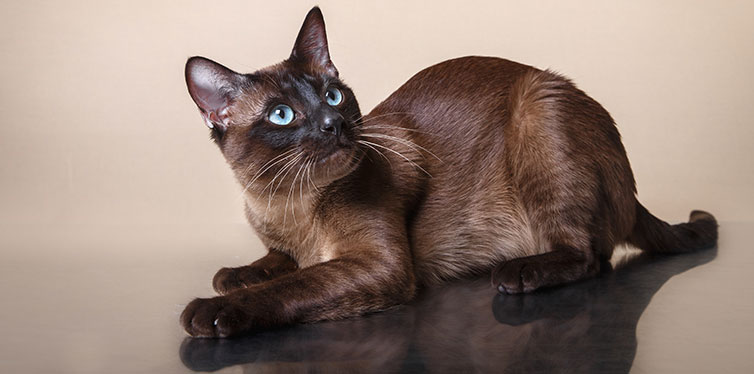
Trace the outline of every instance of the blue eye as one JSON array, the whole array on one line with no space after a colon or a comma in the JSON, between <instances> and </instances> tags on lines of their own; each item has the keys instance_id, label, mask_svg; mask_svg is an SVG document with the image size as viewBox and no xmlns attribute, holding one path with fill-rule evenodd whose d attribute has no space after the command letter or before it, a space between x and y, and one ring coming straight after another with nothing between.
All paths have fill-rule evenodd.
<instances>
[{"instance_id":1,"label":"blue eye","mask_svg":"<svg viewBox=\"0 0 754 374\"><path fill-rule=\"evenodd\" d=\"M288 106L283 104L279 104L273 108L268 117L269 121L275 124L280 125L286 125L290 124L293 120L295 116L293 110Z\"/></svg>"},{"instance_id":2,"label":"blue eye","mask_svg":"<svg viewBox=\"0 0 754 374\"><path fill-rule=\"evenodd\" d=\"M335 106L341 103L343 98L342 96L342 92L338 89L334 87L329 87L326 92L325 97L328 104L332 106Z\"/></svg>"}]
</instances>

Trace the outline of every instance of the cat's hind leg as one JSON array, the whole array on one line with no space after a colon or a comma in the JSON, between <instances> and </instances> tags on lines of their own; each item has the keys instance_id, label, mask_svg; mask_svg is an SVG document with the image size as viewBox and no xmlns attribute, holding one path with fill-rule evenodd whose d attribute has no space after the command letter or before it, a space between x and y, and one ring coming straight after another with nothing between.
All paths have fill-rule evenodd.
<instances>
[{"instance_id":1,"label":"cat's hind leg","mask_svg":"<svg viewBox=\"0 0 754 374\"><path fill-rule=\"evenodd\" d=\"M530 292L539 288L562 284L593 276L599 271L600 260L611 255L613 240L606 219L607 207L615 207L614 198L606 194L599 158L611 152L609 147L599 152L591 150L590 144L608 144L612 121L603 109L565 79L549 72L533 71L524 75L511 87L510 120L503 129L505 146L505 164L513 186L523 206L538 244L537 255L510 259L499 264L492 273L493 285L505 293ZM608 160L611 168L623 168L621 163Z\"/></svg>"}]
</instances>

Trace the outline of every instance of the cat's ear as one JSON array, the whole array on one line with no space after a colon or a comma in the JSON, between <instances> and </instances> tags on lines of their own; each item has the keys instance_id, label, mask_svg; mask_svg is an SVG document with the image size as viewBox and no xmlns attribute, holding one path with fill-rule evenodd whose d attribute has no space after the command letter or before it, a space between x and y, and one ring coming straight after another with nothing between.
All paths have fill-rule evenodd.
<instances>
[{"instance_id":1,"label":"cat's ear","mask_svg":"<svg viewBox=\"0 0 754 374\"><path fill-rule=\"evenodd\" d=\"M206 125L210 128L216 128L223 131L227 129L230 121L228 108L234 100L240 93L243 84L246 79L244 75L235 72L211 60L196 56L189 59L186 64L185 73L186 81L190 95L199 108Z\"/></svg>"},{"instance_id":2,"label":"cat's ear","mask_svg":"<svg viewBox=\"0 0 754 374\"><path fill-rule=\"evenodd\" d=\"M318 7L314 7L309 12L306 17L296 40L290 59L291 60L315 67L324 71L328 74L334 77L338 77L338 72L331 60L329 53L324 21L322 13Z\"/></svg>"}]
</instances>

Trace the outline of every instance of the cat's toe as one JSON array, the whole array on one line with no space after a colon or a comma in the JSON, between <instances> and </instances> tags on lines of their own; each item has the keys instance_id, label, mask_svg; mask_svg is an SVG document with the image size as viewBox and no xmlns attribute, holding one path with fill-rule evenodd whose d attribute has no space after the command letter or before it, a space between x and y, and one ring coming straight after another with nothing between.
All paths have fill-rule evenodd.
<instances>
[{"instance_id":1,"label":"cat's toe","mask_svg":"<svg viewBox=\"0 0 754 374\"><path fill-rule=\"evenodd\" d=\"M517 294L526 292L530 292L538 288L538 277L536 267L528 261L521 259L516 259L504 262L498 265L494 270L492 276L492 283L500 293L511 294Z\"/></svg>"},{"instance_id":2,"label":"cat's toe","mask_svg":"<svg viewBox=\"0 0 754 374\"><path fill-rule=\"evenodd\" d=\"M243 309L237 306L231 304L221 309L218 313L217 313L213 322L215 328L216 336L221 337L233 337L244 333L249 330L250 322L250 317L245 313Z\"/></svg>"},{"instance_id":3,"label":"cat's toe","mask_svg":"<svg viewBox=\"0 0 754 374\"><path fill-rule=\"evenodd\" d=\"M213 325L205 322L214 317L219 309L219 305L211 301L211 299L200 299L195 299L187 305L180 317L181 324L189 335L196 337L211 337L215 336L215 329Z\"/></svg>"},{"instance_id":4,"label":"cat's toe","mask_svg":"<svg viewBox=\"0 0 754 374\"><path fill-rule=\"evenodd\" d=\"M498 265L493 272L492 277L493 286L496 286L498 291L505 294L511 294L522 293L523 287L521 280L520 271L521 264L511 261L507 261Z\"/></svg>"},{"instance_id":5,"label":"cat's toe","mask_svg":"<svg viewBox=\"0 0 754 374\"><path fill-rule=\"evenodd\" d=\"M215 275L212 282L214 290L222 295L224 295L234 290L241 288L245 288L247 285L243 281L239 275L239 272L237 268L221 268Z\"/></svg>"},{"instance_id":6,"label":"cat's toe","mask_svg":"<svg viewBox=\"0 0 754 374\"><path fill-rule=\"evenodd\" d=\"M181 316L181 323L188 334L194 337L203 337L207 338L216 337L230 337L244 332L249 320L241 308L229 302L224 297L215 297L217 298L205 299L197 298L187 305Z\"/></svg>"},{"instance_id":7,"label":"cat's toe","mask_svg":"<svg viewBox=\"0 0 754 374\"><path fill-rule=\"evenodd\" d=\"M218 271L213 278L213 287L220 295L225 295L235 290L245 288L266 281L269 277L269 273L263 269L261 269L251 266L243 266L245 267L231 268L223 268Z\"/></svg>"}]
</instances>

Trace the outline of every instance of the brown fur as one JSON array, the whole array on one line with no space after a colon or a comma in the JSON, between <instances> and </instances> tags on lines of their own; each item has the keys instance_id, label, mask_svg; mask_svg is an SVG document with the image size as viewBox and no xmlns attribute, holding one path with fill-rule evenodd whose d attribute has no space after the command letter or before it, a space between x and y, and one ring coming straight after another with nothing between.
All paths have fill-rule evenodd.
<instances>
[{"instance_id":1,"label":"brown fur","mask_svg":"<svg viewBox=\"0 0 754 374\"><path fill-rule=\"evenodd\" d=\"M716 222L712 216L701 211L683 226L670 226L651 215L636 201L633 175L612 117L596 102L562 76L498 58L468 57L447 61L421 71L362 119L352 91L338 79L338 73L330 60L321 12L316 7L308 14L289 60L251 75L240 75L208 60L193 57L186 65L189 90L244 190L247 218L271 253L248 267L220 270L212 283L223 296L190 302L180 320L193 336L230 336L286 324L348 317L391 307L412 299L418 287L492 270L493 285L502 292L520 293L594 276L617 244L628 242L656 252L677 252L711 246L716 242ZM282 128L267 121L270 107L283 102L296 112L295 120ZM327 87L337 87L343 94L343 102L332 106L323 101Z\"/></svg>"}]
</instances>

